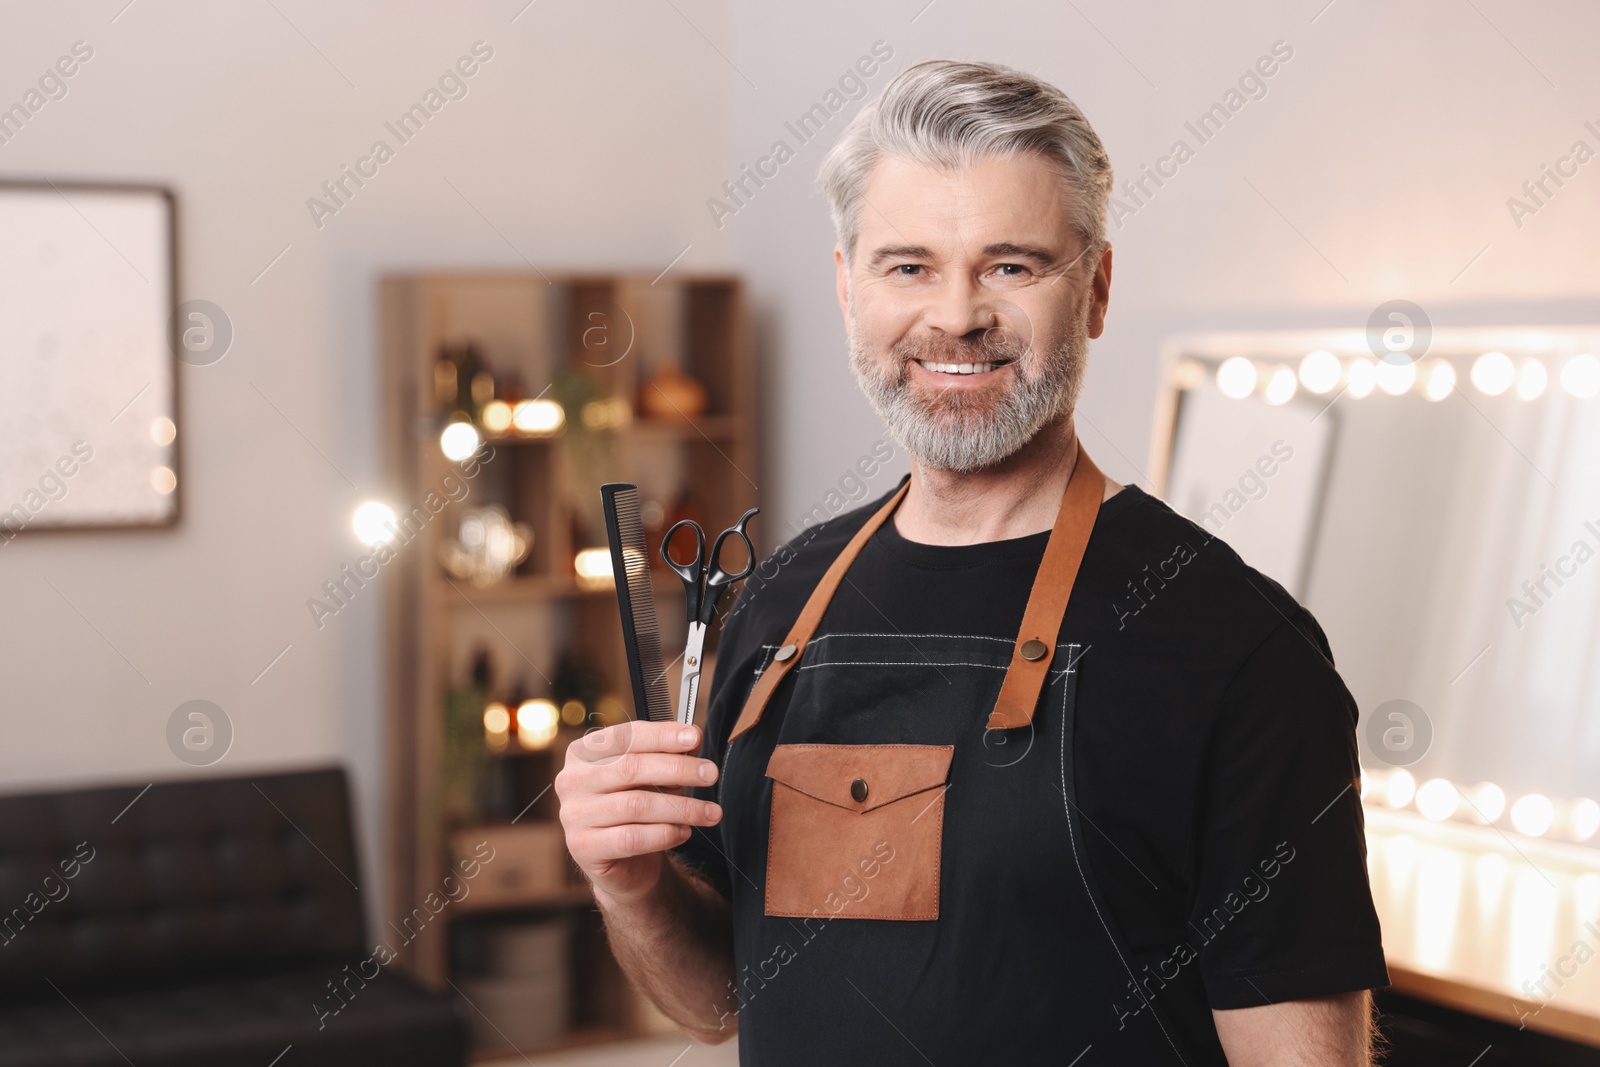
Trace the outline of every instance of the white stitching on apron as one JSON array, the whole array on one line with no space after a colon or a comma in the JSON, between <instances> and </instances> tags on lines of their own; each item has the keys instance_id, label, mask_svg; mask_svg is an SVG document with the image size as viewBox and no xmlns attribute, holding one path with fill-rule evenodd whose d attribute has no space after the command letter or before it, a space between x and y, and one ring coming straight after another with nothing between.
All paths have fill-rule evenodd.
<instances>
[{"instance_id":1,"label":"white stitching on apron","mask_svg":"<svg viewBox=\"0 0 1600 1067\"><path fill-rule=\"evenodd\" d=\"M1072 816L1071 805L1067 797L1065 769L1066 759L1066 705L1067 687L1063 684L1060 732L1060 780L1064 809L1068 822L1068 838L1076 865L1090 903L1118 958L1146 1006L1150 1007L1152 1016L1181 1063L1187 1064L1154 1008L1150 998L1145 997L1136 977L1101 912L1089 884L1076 848L1076 843L1071 826Z\"/></svg>"}]
</instances>

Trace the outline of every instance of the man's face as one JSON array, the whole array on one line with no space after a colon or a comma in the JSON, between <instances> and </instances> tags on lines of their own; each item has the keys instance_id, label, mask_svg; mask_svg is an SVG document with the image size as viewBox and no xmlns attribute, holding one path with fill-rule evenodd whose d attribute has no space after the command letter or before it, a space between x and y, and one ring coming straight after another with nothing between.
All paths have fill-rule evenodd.
<instances>
[{"instance_id":1,"label":"man's face","mask_svg":"<svg viewBox=\"0 0 1600 1067\"><path fill-rule=\"evenodd\" d=\"M871 403L903 445L924 464L944 470L971 471L997 464L1017 451L1052 421L1069 417L1082 380L1089 338L1101 336L1109 291L1111 255L1108 247L1095 263L1085 255L1086 243L1069 221L1062 178L1054 165L1032 153L987 159L954 172L891 156L880 160L866 184L856 245L849 262L836 250L839 295L850 339L852 369Z\"/></svg>"}]
</instances>

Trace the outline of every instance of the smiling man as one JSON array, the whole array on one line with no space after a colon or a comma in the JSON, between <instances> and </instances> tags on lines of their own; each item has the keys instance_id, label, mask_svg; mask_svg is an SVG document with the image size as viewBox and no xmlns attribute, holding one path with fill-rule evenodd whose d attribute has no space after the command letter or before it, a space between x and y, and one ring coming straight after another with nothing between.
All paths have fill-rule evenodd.
<instances>
[{"instance_id":1,"label":"smiling man","mask_svg":"<svg viewBox=\"0 0 1600 1067\"><path fill-rule=\"evenodd\" d=\"M739 1036L742 1064L1101 1064L1368 1065L1372 1049L1370 989L1388 982L1366 875L1353 706L1318 625L1283 589L1153 497L1105 478L1079 445L1073 420L1090 342L1104 331L1112 273L1104 222L1112 168L1081 111L1053 85L995 65L929 62L905 70L853 121L827 159L821 178L838 229L837 278L852 367L864 393L913 460L897 490L778 549L724 630L705 730L640 721L594 733L572 746L557 783L569 848L588 876L623 967L666 1013L706 1042Z\"/></svg>"}]
</instances>

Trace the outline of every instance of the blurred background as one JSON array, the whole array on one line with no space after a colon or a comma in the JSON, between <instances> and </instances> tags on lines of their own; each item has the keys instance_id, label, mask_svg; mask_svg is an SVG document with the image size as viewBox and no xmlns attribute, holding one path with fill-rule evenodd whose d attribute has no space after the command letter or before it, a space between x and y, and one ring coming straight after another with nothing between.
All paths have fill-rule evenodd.
<instances>
[{"instance_id":1,"label":"blurred background","mask_svg":"<svg viewBox=\"0 0 1600 1067\"><path fill-rule=\"evenodd\" d=\"M630 713L609 577L594 485L612 478L638 482L650 531L690 516L722 528L756 503L759 551L894 486L907 463L852 383L833 288L833 233L813 176L847 119L903 67L931 56L995 60L1052 80L1084 109L1107 146L1119 180L1109 229L1116 265L1108 329L1093 348L1078 432L1107 475L1163 496L1311 606L1360 705L1373 880L1413 1058L1478 1051L1520 1024L1547 1043L1503 1062L1591 1062L1600 1041L1600 978L1582 964L1600 948L1600 685L1600 502L1593 488L1600 430L1600 78L1589 55L1600 21L1592 4L1493 0L974 5L956 0L768 5L745 2L104 2L0 10L0 492L0 644L4 659L0 908L13 908L84 839L114 862L83 861L78 893L7 926L7 987L23 1005L63 952L59 982L126 992L151 965L169 977L251 960L272 973L298 960L325 1009L292 1009L353 1045L433 1006L440 1051L385 1062L447 1062L464 1027L482 1057L670 1031L620 980L561 848L548 786L568 738ZM384 937L410 987L335 1000L335 975ZM248 879L219 838L279 875L264 914L193 916ZM692 1050L685 1062L733 1062L726 1047Z\"/></svg>"}]
</instances>

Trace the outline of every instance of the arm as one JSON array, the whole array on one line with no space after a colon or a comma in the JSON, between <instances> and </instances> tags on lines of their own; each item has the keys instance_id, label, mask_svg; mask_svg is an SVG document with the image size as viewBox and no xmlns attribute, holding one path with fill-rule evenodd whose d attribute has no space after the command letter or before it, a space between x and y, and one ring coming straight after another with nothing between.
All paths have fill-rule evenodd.
<instances>
[{"instance_id":1,"label":"arm","mask_svg":"<svg viewBox=\"0 0 1600 1067\"><path fill-rule=\"evenodd\" d=\"M1375 1031L1370 993L1364 990L1332 996L1227 1010L1212 1010L1217 1033L1231 1067L1371 1067Z\"/></svg>"},{"instance_id":2,"label":"arm","mask_svg":"<svg viewBox=\"0 0 1600 1067\"><path fill-rule=\"evenodd\" d=\"M733 993L734 966L729 905L713 887L675 862L667 862L663 851L685 843L692 825L713 825L722 818L719 805L675 793L676 788L715 782L717 764L690 754L699 747L698 728L640 720L598 730L572 743L555 783L568 850L592 883L614 952L625 972L660 1009L698 1040L715 1044L735 1035L738 1003Z\"/></svg>"}]
</instances>

